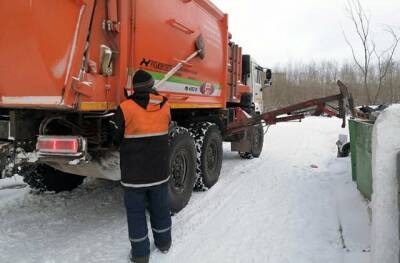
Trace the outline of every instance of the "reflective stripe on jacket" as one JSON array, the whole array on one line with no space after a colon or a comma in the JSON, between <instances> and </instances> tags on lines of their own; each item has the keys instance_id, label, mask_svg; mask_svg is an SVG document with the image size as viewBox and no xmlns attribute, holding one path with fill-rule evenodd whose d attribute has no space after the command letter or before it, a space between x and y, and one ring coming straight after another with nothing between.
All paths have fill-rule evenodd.
<instances>
[{"instance_id":1,"label":"reflective stripe on jacket","mask_svg":"<svg viewBox=\"0 0 400 263\"><path fill-rule=\"evenodd\" d=\"M158 95L146 93L147 94L136 94L121 104L117 111L114 119L118 132L115 133L120 139L120 154L121 182L125 187L132 188L144 188L150 186L158 185L168 181L168 158L169 154L168 137L169 124L171 119L170 112L170 107L165 97Z\"/></svg>"}]
</instances>

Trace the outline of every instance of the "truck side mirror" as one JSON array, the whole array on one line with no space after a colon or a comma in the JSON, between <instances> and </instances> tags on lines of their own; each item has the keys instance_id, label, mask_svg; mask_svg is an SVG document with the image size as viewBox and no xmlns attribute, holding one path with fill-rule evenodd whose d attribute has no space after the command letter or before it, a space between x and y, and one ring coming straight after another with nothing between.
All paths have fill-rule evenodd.
<instances>
[{"instance_id":1,"label":"truck side mirror","mask_svg":"<svg viewBox=\"0 0 400 263\"><path fill-rule=\"evenodd\" d=\"M272 79L272 73L271 69L267 69L266 72L266 80L270 82Z\"/></svg>"},{"instance_id":2,"label":"truck side mirror","mask_svg":"<svg viewBox=\"0 0 400 263\"><path fill-rule=\"evenodd\" d=\"M251 72L251 59L250 55L243 55L242 58L242 74L246 76L248 76Z\"/></svg>"}]
</instances>

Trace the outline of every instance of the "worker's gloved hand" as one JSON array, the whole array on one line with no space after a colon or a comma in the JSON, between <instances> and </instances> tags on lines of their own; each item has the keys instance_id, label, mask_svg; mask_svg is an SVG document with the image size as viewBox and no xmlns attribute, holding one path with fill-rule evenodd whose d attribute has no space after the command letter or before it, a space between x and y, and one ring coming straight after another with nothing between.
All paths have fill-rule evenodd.
<instances>
[{"instance_id":1,"label":"worker's gloved hand","mask_svg":"<svg viewBox=\"0 0 400 263\"><path fill-rule=\"evenodd\" d=\"M112 141L115 146L119 146L123 138L125 130L125 123L122 111L119 107L114 115L108 122L108 134L112 137Z\"/></svg>"}]
</instances>

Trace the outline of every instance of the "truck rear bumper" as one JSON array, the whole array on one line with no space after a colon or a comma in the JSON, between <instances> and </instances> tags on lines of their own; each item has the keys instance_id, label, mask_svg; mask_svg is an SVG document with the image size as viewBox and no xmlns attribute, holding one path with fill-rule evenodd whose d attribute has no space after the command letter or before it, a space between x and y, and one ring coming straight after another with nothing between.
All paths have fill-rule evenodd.
<instances>
[{"instance_id":1,"label":"truck rear bumper","mask_svg":"<svg viewBox=\"0 0 400 263\"><path fill-rule=\"evenodd\" d=\"M54 156L44 156L39 158L38 162L48 165L54 168L63 172L78 175L103 179L115 181L119 181L121 178L119 163L119 156L115 153L110 153L102 159L98 160L91 160L92 158L88 155L83 158L70 157Z\"/></svg>"}]
</instances>

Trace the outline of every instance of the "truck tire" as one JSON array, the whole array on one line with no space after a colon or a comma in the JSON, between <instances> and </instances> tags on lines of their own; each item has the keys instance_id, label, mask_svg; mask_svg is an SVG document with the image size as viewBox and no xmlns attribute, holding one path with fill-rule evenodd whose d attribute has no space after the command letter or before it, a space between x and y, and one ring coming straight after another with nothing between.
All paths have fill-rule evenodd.
<instances>
[{"instance_id":1,"label":"truck tire","mask_svg":"<svg viewBox=\"0 0 400 263\"><path fill-rule=\"evenodd\" d=\"M260 124L261 125L254 126L250 128L249 134L249 138L251 145L251 152L239 152L239 156L243 159L246 159L259 158L262 152L264 140L264 131L262 125Z\"/></svg>"},{"instance_id":2,"label":"truck tire","mask_svg":"<svg viewBox=\"0 0 400 263\"><path fill-rule=\"evenodd\" d=\"M254 126L252 129L252 151L251 153L254 158L259 158L262 152L264 140L264 131L262 126L261 124L257 126Z\"/></svg>"},{"instance_id":3,"label":"truck tire","mask_svg":"<svg viewBox=\"0 0 400 263\"><path fill-rule=\"evenodd\" d=\"M215 124L206 122L198 124L190 130L195 140L197 159L196 173L196 177L195 190L205 191L212 187L218 180L219 178L222 165L222 158L223 154L222 143L222 136L219 127Z\"/></svg>"},{"instance_id":4,"label":"truck tire","mask_svg":"<svg viewBox=\"0 0 400 263\"><path fill-rule=\"evenodd\" d=\"M65 191L71 191L81 185L84 179L84 177L76 175L65 173L61 171L55 169L47 165L41 164L31 169L27 172L23 173L24 182L28 184L31 188L40 192L49 191L54 191L57 193Z\"/></svg>"},{"instance_id":5,"label":"truck tire","mask_svg":"<svg viewBox=\"0 0 400 263\"><path fill-rule=\"evenodd\" d=\"M169 181L170 209L172 213L176 213L182 210L188 203L192 194L196 175L196 156L194 140L187 129L183 128L177 128L172 134L170 140L169 169L170 180Z\"/></svg>"}]
</instances>

